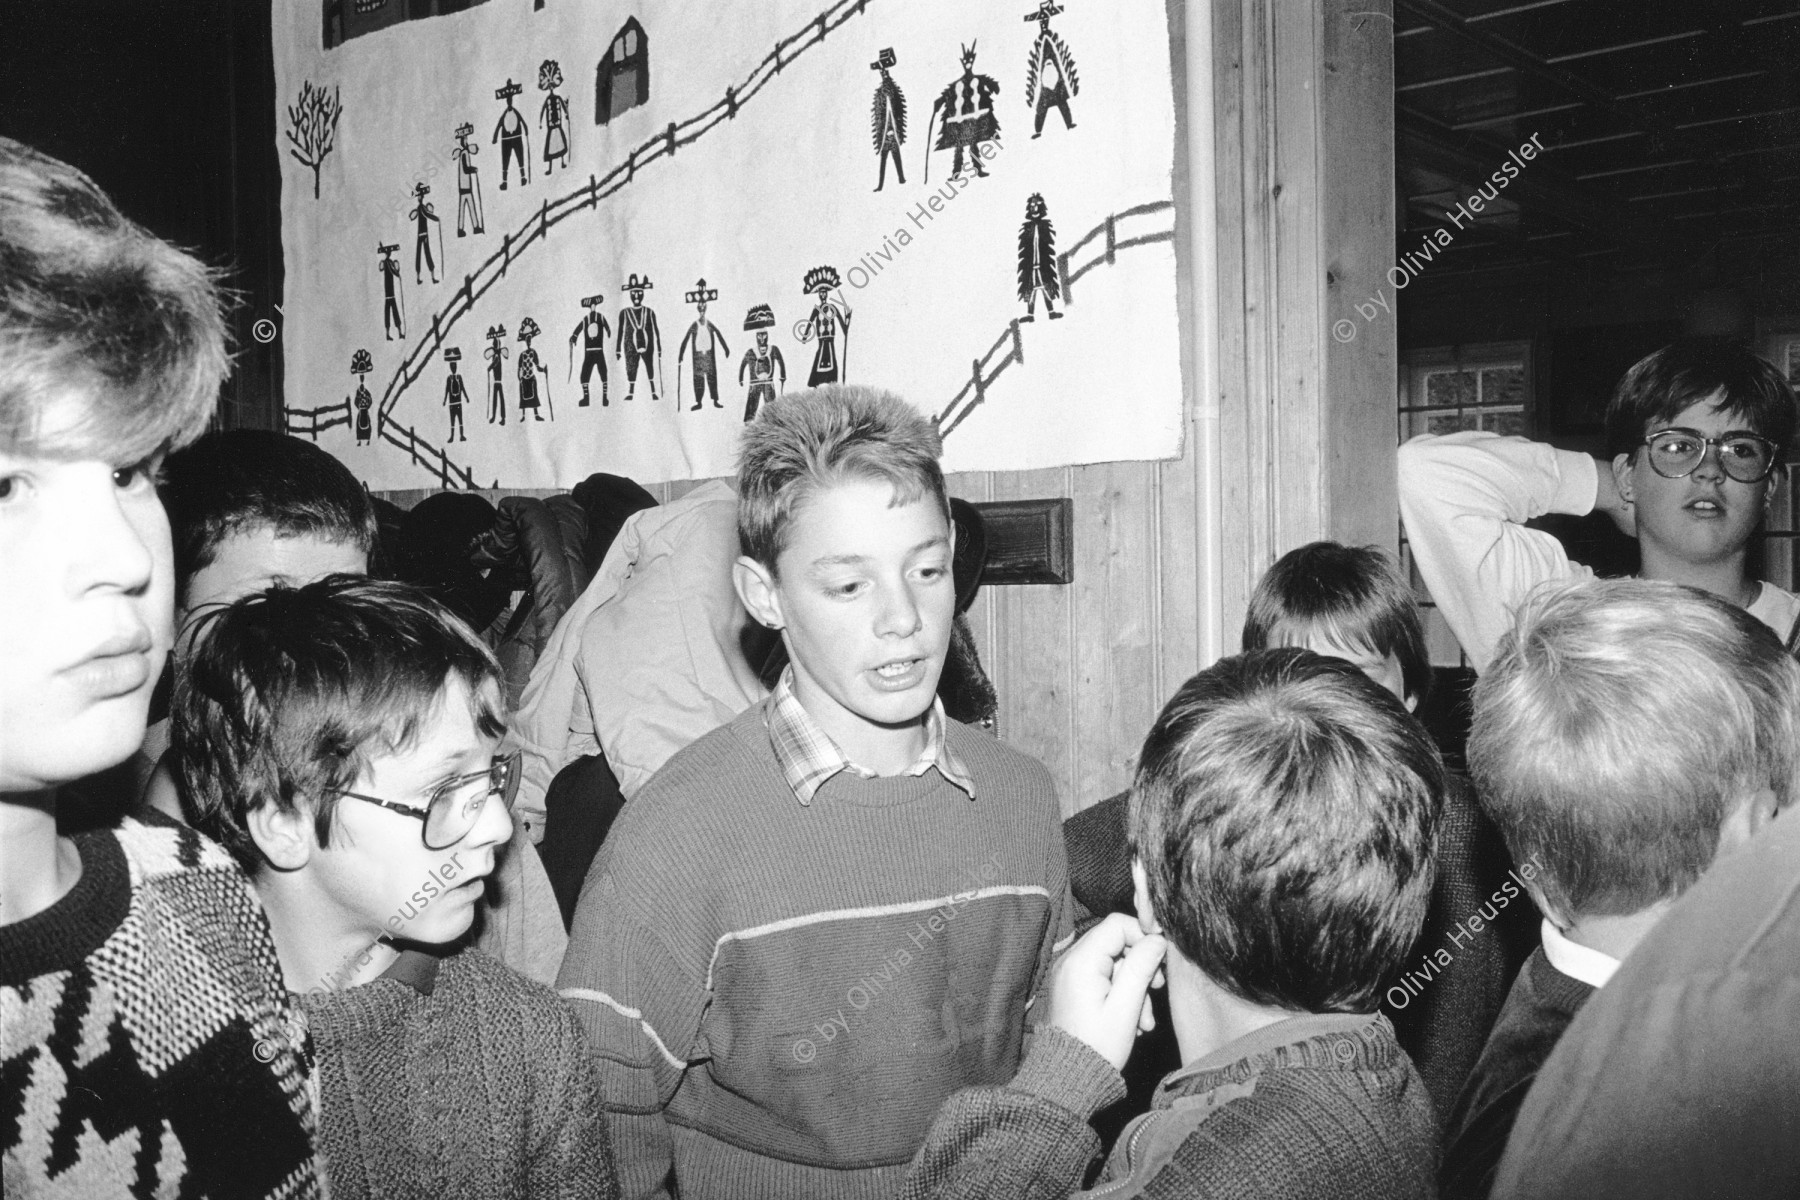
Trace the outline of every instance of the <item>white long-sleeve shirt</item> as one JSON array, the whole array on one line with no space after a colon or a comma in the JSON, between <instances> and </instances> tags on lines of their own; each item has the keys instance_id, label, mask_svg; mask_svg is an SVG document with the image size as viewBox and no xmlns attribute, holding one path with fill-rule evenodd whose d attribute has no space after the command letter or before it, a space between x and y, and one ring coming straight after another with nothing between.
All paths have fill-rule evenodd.
<instances>
[{"instance_id":1,"label":"white long-sleeve shirt","mask_svg":"<svg viewBox=\"0 0 1800 1200\"><path fill-rule=\"evenodd\" d=\"M1592 512L1597 494L1597 465L1590 456L1517 437L1504 437L1488 432L1464 432L1440 436L1420 436L1399 449L1399 494L1401 514L1417 566L1439 609L1477 672L1485 668L1501 635L1511 627L1515 608L1535 587L1550 581L1594 578L1593 569L1569 559L1560 541L1551 534L1525 527L1524 522L1551 512L1579 516ZM1800 615L1800 598L1765 582L1748 611L1785 640Z\"/></svg>"}]
</instances>

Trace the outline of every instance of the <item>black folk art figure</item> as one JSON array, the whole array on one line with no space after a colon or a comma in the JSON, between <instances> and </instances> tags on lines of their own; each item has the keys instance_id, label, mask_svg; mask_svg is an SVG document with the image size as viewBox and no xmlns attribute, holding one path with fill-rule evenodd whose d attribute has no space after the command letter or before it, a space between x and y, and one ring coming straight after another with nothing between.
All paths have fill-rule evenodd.
<instances>
[{"instance_id":1,"label":"black folk art figure","mask_svg":"<svg viewBox=\"0 0 1800 1200\"><path fill-rule=\"evenodd\" d=\"M373 398L366 386L366 375L374 370L372 357L367 349L358 348L353 354L350 370L358 379L358 386L349 403L354 412L354 432L357 446L368 444L373 440L370 413L373 406Z\"/></svg>"},{"instance_id":2,"label":"black folk art figure","mask_svg":"<svg viewBox=\"0 0 1800 1200\"><path fill-rule=\"evenodd\" d=\"M423 277L420 271L421 260L430 271L433 283L438 282L438 268L431 251L431 225L442 225L433 207L426 199L430 192L430 186L420 180L413 191L418 202L408 215L415 223L415 284L422 284ZM440 257L442 253L442 234L440 226L438 232Z\"/></svg>"},{"instance_id":3,"label":"black folk art figure","mask_svg":"<svg viewBox=\"0 0 1800 1200\"><path fill-rule=\"evenodd\" d=\"M1023 17L1026 22L1038 21L1039 31L1029 54L1025 96L1028 107L1035 104L1033 139L1041 136L1047 114L1053 107L1059 111L1067 129L1075 128L1067 101L1079 93L1079 78L1073 58L1061 37L1050 29L1050 18L1065 11L1051 0L1043 0L1038 10Z\"/></svg>"},{"instance_id":4,"label":"black folk art figure","mask_svg":"<svg viewBox=\"0 0 1800 1200\"><path fill-rule=\"evenodd\" d=\"M531 347L532 340L542 332L532 317L526 316L519 325L517 337L524 345L516 360L518 387L517 407L520 421L524 421L525 413L529 410L537 422L545 419L541 413L538 374L544 375L542 399L549 407L552 422L554 418L554 410L549 391L549 370L542 363L536 350Z\"/></svg>"},{"instance_id":5,"label":"black folk art figure","mask_svg":"<svg viewBox=\"0 0 1800 1200\"><path fill-rule=\"evenodd\" d=\"M748 310L743 330L755 333L755 345L747 350L740 364L739 383L743 385L748 374L749 386L745 416L745 424L753 420L760 405L773 404L777 394L775 381L778 373L781 387L784 391L787 374L784 361L779 348L770 345L768 330L776 324L770 305L760 304Z\"/></svg>"},{"instance_id":6,"label":"black folk art figure","mask_svg":"<svg viewBox=\"0 0 1800 1200\"><path fill-rule=\"evenodd\" d=\"M601 310L603 294L583 298L584 315L570 335L570 374L572 375L574 350L578 339L583 343L583 365L580 379L582 395L577 407L590 406L590 379L593 373L598 372L602 388L602 406L608 406L607 340L610 335L610 327Z\"/></svg>"},{"instance_id":7,"label":"black folk art figure","mask_svg":"<svg viewBox=\"0 0 1800 1200\"><path fill-rule=\"evenodd\" d=\"M547 93L540 110L540 123L545 129L543 139L544 175L549 176L558 159L567 170L570 149L569 132L569 103L556 90L564 81L559 63L555 60L544 60L540 66L538 89Z\"/></svg>"},{"instance_id":8,"label":"black folk art figure","mask_svg":"<svg viewBox=\"0 0 1800 1200\"><path fill-rule=\"evenodd\" d=\"M994 98L1001 88L994 78L973 71L977 47L973 43L961 49L962 75L947 86L934 103L933 118L942 110L943 115L937 142L927 150L926 178L929 179L929 156L932 150L954 150L952 179L962 176L965 150L977 176L986 176L978 146L999 139L999 124L994 108Z\"/></svg>"},{"instance_id":9,"label":"black folk art figure","mask_svg":"<svg viewBox=\"0 0 1800 1200\"><path fill-rule=\"evenodd\" d=\"M633 399L640 362L649 381L652 401L658 400L656 380L662 345L656 314L644 306L644 293L654 287L647 274L641 279L633 272L623 287L629 295L630 306L619 310L614 358L623 358L628 384L627 400Z\"/></svg>"},{"instance_id":10,"label":"black folk art figure","mask_svg":"<svg viewBox=\"0 0 1800 1200\"><path fill-rule=\"evenodd\" d=\"M1036 297L1042 293L1049 319L1059 319L1064 315L1055 310L1053 301L1061 296L1060 268L1055 249L1053 225L1048 217L1045 202L1041 193L1032 193L1027 202L1024 221L1020 228L1018 239L1017 281L1019 298L1027 303L1027 313L1020 320L1026 322L1034 321Z\"/></svg>"},{"instance_id":11,"label":"black folk art figure","mask_svg":"<svg viewBox=\"0 0 1800 1200\"><path fill-rule=\"evenodd\" d=\"M485 335L490 343L483 353L488 362L488 423L504 426L507 422L506 407L503 384L504 376L504 361L510 354L510 350L502 344L507 332L502 324L497 324L489 328Z\"/></svg>"},{"instance_id":12,"label":"black folk art figure","mask_svg":"<svg viewBox=\"0 0 1800 1200\"><path fill-rule=\"evenodd\" d=\"M905 143L907 111L904 94L889 73L897 61L893 48L884 48L870 67L880 72L880 79L874 91L871 115L871 133L879 164L877 192L883 190L888 162L892 160L899 184L906 184L900 148Z\"/></svg>"},{"instance_id":13,"label":"black folk art figure","mask_svg":"<svg viewBox=\"0 0 1800 1200\"><path fill-rule=\"evenodd\" d=\"M846 381L848 331L853 312L842 297L840 276L833 266L823 265L807 271L803 281L803 292L817 297L816 306L797 332L800 342L805 343L817 338L818 342L809 378L809 386Z\"/></svg>"},{"instance_id":14,"label":"black folk art figure","mask_svg":"<svg viewBox=\"0 0 1800 1200\"><path fill-rule=\"evenodd\" d=\"M491 142L500 144L502 175L499 185L500 190L508 190L509 164L517 160L521 186L529 182L528 127L524 118L514 106L513 99L522 93L522 87L508 78L507 83L495 91L495 97L505 101L505 108L497 121Z\"/></svg>"},{"instance_id":15,"label":"black folk art figure","mask_svg":"<svg viewBox=\"0 0 1800 1200\"><path fill-rule=\"evenodd\" d=\"M691 342L693 349L692 369L694 388L694 401L691 411L700 411L703 406L703 390L709 394L715 408L724 408L718 397L716 357L719 352L729 359L729 348L721 332L706 317L708 303L719 298L717 289L707 287L705 279L701 277L695 289L684 294L685 302L697 305L697 318L687 331L678 348L678 377L680 372L682 358Z\"/></svg>"},{"instance_id":16,"label":"black folk art figure","mask_svg":"<svg viewBox=\"0 0 1800 1200\"><path fill-rule=\"evenodd\" d=\"M472 160L479 154L479 147L470 141L474 131L472 124L465 121L454 130L458 145L451 152L456 164L457 192L458 196L457 233L458 238L466 236L465 222L472 227L472 232L478 235L484 233L484 221L478 169Z\"/></svg>"},{"instance_id":17,"label":"black folk art figure","mask_svg":"<svg viewBox=\"0 0 1800 1200\"><path fill-rule=\"evenodd\" d=\"M342 109L337 86L328 95L321 86L317 87L305 81L301 93L294 104L287 107L289 126L284 132L290 144L289 154L312 171L314 200L318 200L320 168L324 160L334 147L336 131Z\"/></svg>"},{"instance_id":18,"label":"black folk art figure","mask_svg":"<svg viewBox=\"0 0 1800 1200\"><path fill-rule=\"evenodd\" d=\"M459 372L459 365L462 355L460 348L451 346L444 351L444 357L450 372L446 379L443 403L449 407L450 429L447 441L467 441L463 425L463 406L467 399L465 382Z\"/></svg>"},{"instance_id":19,"label":"black folk art figure","mask_svg":"<svg viewBox=\"0 0 1800 1200\"><path fill-rule=\"evenodd\" d=\"M400 247L398 243L378 245L379 260L378 269L383 277L384 306L383 311L385 340L393 341L395 330L403 340L406 335L404 319L404 301L401 277L402 269L395 257Z\"/></svg>"}]
</instances>

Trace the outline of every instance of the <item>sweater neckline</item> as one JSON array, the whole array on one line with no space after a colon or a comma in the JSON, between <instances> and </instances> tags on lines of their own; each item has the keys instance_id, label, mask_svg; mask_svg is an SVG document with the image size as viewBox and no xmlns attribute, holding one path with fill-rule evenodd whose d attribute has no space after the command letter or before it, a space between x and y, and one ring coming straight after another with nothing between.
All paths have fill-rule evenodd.
<instances>
[{"instance_id":1,"label":"sweater neckline","mask_svg":"<svg viewBox=\"0 0 1800 1200\"><path fill-rule=\"evenodd\" d=\"M118 839L111 831L102 830L73 836L81 862L81 876L72 889L48 908L15 924L0 926L0 986L20 986L34 978L74 968L101 946L123 924L131 905L130 868Z\"/></svg>"}]
</instances>

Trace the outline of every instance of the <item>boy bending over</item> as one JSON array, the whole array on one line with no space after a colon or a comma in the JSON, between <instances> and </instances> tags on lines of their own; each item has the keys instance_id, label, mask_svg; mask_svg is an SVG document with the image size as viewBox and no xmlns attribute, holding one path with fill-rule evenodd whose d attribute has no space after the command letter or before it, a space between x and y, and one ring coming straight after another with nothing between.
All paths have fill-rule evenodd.
<instances>
[{"instance_id":1,"label":"boy bending over","mask_svg":"<svg viewBox=\"0 0 1800 1200\"><path fill-rule=\"evenodd\" d=\"M453 948L469 929L497 852L513 832L506 802L515 761L494 757L503 731L499 668L477 636L424 595L403 585L336 576L295 589L275 588L206 616L177 680L171 751L179 784L196 823L242 861L269 916L286 981L298 991L318 1052L324 1150L335 1196L612 1197L617 1191L594 1071L576 1017L554 994L473 949Z\"/></svg>"},{"instance_id":2,"label":"boy bending over","mask_svg":"<svg viewBox=\"0 0 1800 1200\"><path fill-rule=\"evenodd\" d=\"M800 393L764 410L745 431L740 479L738 593L754 617L782 633L791 664L771 696L675 755L625 808L594 863L578 907L558 988L578 1005L601 1066L627 1196L680 1193L686 1200L890 1196L940 1103L960 1086L1007 1080L1018 1067L1026 1007L1070 919L1057 799L1042 765L945 716L934 695L953 621L952 531L933 426L896 396L847 386Z\"/></svg>"},{"instance_id":3,"label":"boy bending over","mask_svg":"<svg viewBox=\"0 0 1800 1200\"><path fill-rule=\"evenodd\" d=\"M1577 516L1602 510L1639 542L1642 577L1696 586L1743 608L1787 640L1800 620L1800 598L1750 576L1747 545L1763 517L1768 491L1795 434L1795 395L1775 366L1725 339L1684 338L1646 357L1625 373L1604 417L1608 462L1523 439L1475 431L1414 439L1399 448L1401 514L1422 576L1472 665L1482 670L1524 596L1546 580L1593 578L1592 569L1570 561L1557 538L1522 524L1550 512Z\"/></svg>"},{"instance_id":4,"label":"boy bending over","mask_svg":"<svg viewBox=\"0 0 1800 1200\"><path fill-rule=\"evenodd\" d=\"M0 1073L0 1149L7 1195L308 1197L320 1195L308 1039L289 1006L266 919L229 855L190 829L132 820L72 838L57 835L58 787L123 762L142 740L150 696L172 641L170 533L154 484L164 452L201 434L228 366L215 287L202 265L127 221L86 175L9 139L0 138Z\"/></svg>"},{"instance_id":5,"label":"boy bending over","mask_svg":"<svg viewBox=\"0 0 1800 1200\"><path fill-rule=\"evenodd\" d=\"M1146 986L1161 959L1183 1065L1164 1079L1152 1109L1123 1132L1092 1195L1384 1200L1432 1196L1438 1128L1426 1089L1376 1004L1419 933L1429 899L1443 768L1429 737L1392 697L1346 662L1293 649L1255 651L1223 660L1190 680L1165 707L1145 742L1131 795L1135 890L1142 924L1116 913L1087 934L1055 966L1046 1019L1019 1074L1008 1085L959 1092L939 1115L901 1193L905 1197L1001 1196L1026 1200L1076 1195L1100 1142L1087 1120L1124 1094L1119 1071L1144 1020Z\"/></svg>"},{"instance_id":6,"label":"boy bending over","mask_svg":"<svg viewBox=\"0 0 1800 1200\"><path fill-rule=\"evenodd\" d=\"M1743 846L1792 796L1797 765L1796 713L1800 711L1800 668L1765 625L1732 604L1697 590L1653 581L1613 580L1568 586L1528 600L1476 688L1468 757L1482 797L1519 865L1517 875L1543 913L1542 938L1514 985L1481 1057L1449 1116L1441 1189L1446 1197L1487 1197L1519 1109L1539 1070L1578 1011L1715 858Z\"/></svg>"}]
</instances>

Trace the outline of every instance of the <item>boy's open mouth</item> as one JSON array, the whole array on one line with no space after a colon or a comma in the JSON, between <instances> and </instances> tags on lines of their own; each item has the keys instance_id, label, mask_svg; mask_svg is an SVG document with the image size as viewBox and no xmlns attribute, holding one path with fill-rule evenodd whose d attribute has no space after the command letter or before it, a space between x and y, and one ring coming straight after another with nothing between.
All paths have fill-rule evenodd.
<instances>
[{"instance_id":1,"label":"boy's open mouth","mask_svg":"<svg viewBox=\"0 0 1800 1200\"><path fill-rule=\"evenodd\" d=\"M915 686L922 680L927 659L922 658L906 658L885 663L870 670L878 687L901 690Z\"/></svg>"}]
</instances>

